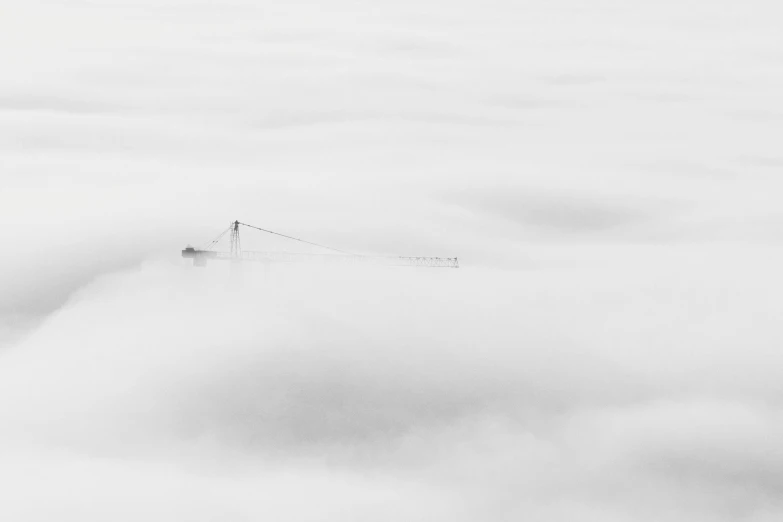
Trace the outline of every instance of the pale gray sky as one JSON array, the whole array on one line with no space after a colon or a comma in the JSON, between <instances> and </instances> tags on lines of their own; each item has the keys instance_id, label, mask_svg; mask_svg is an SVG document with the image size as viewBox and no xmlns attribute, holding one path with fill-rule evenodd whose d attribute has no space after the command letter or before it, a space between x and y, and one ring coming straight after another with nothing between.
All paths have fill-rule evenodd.
<instances>
[{"instance_id":1,"label":"pale gray sky","mask_svg":"<svg viewBox=\"0 0 783 522\"><path fill-rule=\"evenodd\" d=\"M105 521L312 520L773 521L783 516L783 477L780 332L781 284L780 137L783 130L783 8L773 1L531 1L261 2L0 0L0 392L1 519ZM358 253L461 257L461 270L325 270L273 267L269 276L248 267L242 287L231 286L225 265L195 270L181 263L178 249L213 237L235 219ZM278 240L242 231L247 248L279 248Z\"/></svg>"}]
</instances>

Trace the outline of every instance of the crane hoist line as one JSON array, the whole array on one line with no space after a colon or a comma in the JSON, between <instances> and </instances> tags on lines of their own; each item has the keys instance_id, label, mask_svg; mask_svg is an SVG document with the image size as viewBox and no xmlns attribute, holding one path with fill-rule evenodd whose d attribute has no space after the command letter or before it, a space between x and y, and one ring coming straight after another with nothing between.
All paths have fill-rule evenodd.
<instances>
[{"instance_id":1,"label":"crane hoist line","mask_svg":"<svg viewBox=\"0 0 783 522\"><path fill-rule=\"evenodd\" d=\"M208 260L248 261L269 262L305 262L354 264L374 264L388 266L430 267L441 268L459 268L458 258L411 256L373 256L356 254L251 225L234 220L228 228L221 232L218 236L201 248L196 248L189 246L182 250L182 257L193 259L193 265L199 267L206 266ZM333 252L335 253L305 253L282 251L258 251L242 250L239 231L240 226L246 227ZM229 251L219 251L213 250L226 235L230 234L230 246Z\"/></svg>"}]
</instances>

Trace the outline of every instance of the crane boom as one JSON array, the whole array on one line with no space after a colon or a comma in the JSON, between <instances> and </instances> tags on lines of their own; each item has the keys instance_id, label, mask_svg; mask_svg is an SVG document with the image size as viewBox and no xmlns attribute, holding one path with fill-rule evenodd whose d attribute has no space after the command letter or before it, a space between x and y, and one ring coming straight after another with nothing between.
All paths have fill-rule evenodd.
<instances>
[{"instance_id":1,"label":"crane boom","mask_svg":"<svg viewBox=\"0 0 783 522\"><path fill-rule=\"evenodd\" d=\"M366 264L390 266L426 267L449 268L460 268L457 257L451 258L415 256L372 256L352 254L347 252L282 234L236 221L233 221L229 228L224 231L204 249L198 249L189 246L182 251L182 258L192 258L195 266L205 266L208 259L221 260L271 262L304 262L348 264ZM338 252L341 254L320 254L291 252L255 251L241 250L239 236L239 225L241 225L303 243ZM231 233L231 252L221 252L211 250L229 230Z\"/></svg>"},{"instance_id":2,"label":"crane boom","mask_svg":"<svg viewBox=\"0 0 783 522\"><path fill-rule=\"evenodd\" d=\"M194 258L194 265L203 266L207 259L222 260L228 260L239 259L245 261L272 262L284 262L288 263L305 262L328 264L363 264L389 266L430 267L453 268L459 268L458 258L451 258L411 256L374 256L319 254L288 252L260 251L251 251L243 250L238 258L229 252L219 252L203 250L198 250L188 247L182 251L182 258Z\"/></svg>"}]
</instances>

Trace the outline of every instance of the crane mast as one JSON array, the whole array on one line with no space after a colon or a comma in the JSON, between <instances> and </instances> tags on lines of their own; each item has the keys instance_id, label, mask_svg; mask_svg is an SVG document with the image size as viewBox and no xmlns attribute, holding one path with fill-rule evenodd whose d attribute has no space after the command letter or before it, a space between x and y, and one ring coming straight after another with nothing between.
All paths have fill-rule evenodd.
<instances>
[{"instance_id":1,"label":"crane mast","mask_svg":"<svg viewBox=\"0 0 783 522\"><path fill-rule=\"evenodd\" d=\"M240 222L236 219L230 226L203 248L199 249L189 246L182 250L182 257L193 259L193 265L201 267L206 266L208 260L257 261L266 263L273 262L304 262L328 264L364 264L388 266L426 267L443 268L459 268L458 258L411 256L373 256L353 254L345 251L308 241ZM240 225L309 245L336 252L335 254L319 254L279 251L254 251L242 250L239 231ZM230 250L226 252L212 250L229 231L230 233Z\"/></svg>"},{"instance_id":2,"label":"crane mast","mask_svg":"<svg viewBox=\"0 0 783 522\"><path fill-rule=\"evenodd\" d=\"M239 233L239 221L234 221L231 226L230 249L230 254L231 258L236 259L242 259L242 254L241 245Z\"/></svg>"}]
</instances>

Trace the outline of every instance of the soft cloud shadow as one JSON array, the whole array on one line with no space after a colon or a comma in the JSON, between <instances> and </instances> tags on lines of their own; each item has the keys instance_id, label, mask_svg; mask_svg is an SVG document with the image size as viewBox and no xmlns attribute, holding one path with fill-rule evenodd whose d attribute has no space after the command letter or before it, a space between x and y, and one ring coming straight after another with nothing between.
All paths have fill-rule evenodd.
<instances>
[{"instance_id":1,"label":"soft cloud shadow","mask_svg":"<svg viewBox=\"0 0 783 522\"><path fill-rule=\"evenodd\" d=\"M675 206L673 201L658 201L650 199L639 199L585 195L569 191L562 192L514 189L496 190L482 190L450 195L445 199L476 212L504 218L525 226L555 235L578 235L608 233L616 230L642 226L657 221L667 219Z\"/></svg>"}]
</instances>

